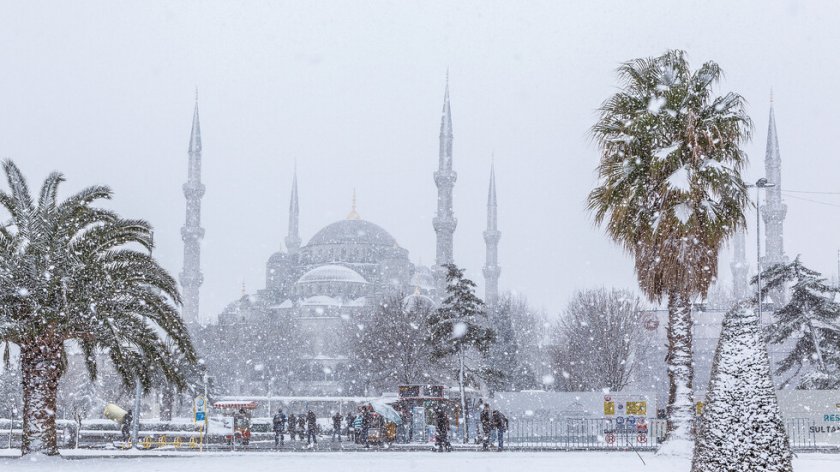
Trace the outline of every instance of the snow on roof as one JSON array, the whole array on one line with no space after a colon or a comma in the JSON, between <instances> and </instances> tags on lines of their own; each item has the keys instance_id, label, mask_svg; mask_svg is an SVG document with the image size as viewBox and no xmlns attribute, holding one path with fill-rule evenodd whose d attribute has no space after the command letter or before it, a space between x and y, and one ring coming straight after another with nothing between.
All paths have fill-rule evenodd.
<instances>
[{"instance_id":1,"label":"snow on roof","mask_svg":"<svg viewBox=\"0 0 840 472\"><path fill-rule=\"evenodd\" d=\"M359 273L345 266L339 265L329 264L316 267L305 273L297 282L299 284L323 282L340 282L364 284L369 283Z\"/></svg>"},{"instance_id":2,"label":"snow on roof","mask_svg":"<svg viewBox=\"0 0 840 472\"><path fill-rule=\"evenodd\" d=\"M302 306L340 306L344 304L341 301L335 298L324 295L319 295L317 296L309 297L303 300L301 303Z\"/></svg>"},{"instance_id":3,"label":"snow on roof","mask_svg":"<svg viewBox=\"0 0 840 472\"><path fill-rule=\"evenodd\" d=\"M347 306L356 307L362 307L367 305L367 301L366 297L362 296L351 301L346 304Z\"/></svg>"}]
</instances>

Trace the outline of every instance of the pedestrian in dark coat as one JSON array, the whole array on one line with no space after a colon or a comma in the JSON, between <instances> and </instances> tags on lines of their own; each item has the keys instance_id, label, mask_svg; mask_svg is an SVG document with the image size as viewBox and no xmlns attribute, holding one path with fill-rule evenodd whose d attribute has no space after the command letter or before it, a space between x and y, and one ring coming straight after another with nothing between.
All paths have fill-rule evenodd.
<instances>
[{"instance_id":1,"label":"pedestrian in dark coat","mask_svg":"<svg viewBox=\"0 0 840 472\"><path fill-rule=\"evenodd\" d=\"M275 434L275 448L279 445L283 445L284 441L284 430L286 429L286 425L287 417L280 408L277 413L274 415L272 423L273 423L273 430Z\"/></svg>"},{"instance_id":2,"label":"pedestrian in dark coat","mask_svg":"<svg viewBox=\"0 0 840 472\"><path fill-rule=\"evenodd\" d=\"M354 441L354 428L355 416L350 412L348 412L345 419L347 426L347 441Z\"/></svg>"},{"instance_id":3,"label":"pedestrian in dark coat","mask_svg":"<svg viewBox=\"0 0 840 472\"><path fill-rule=\"evenodd\" d=\"M483 408L480 414L480 420L482 428L482 444L483 450L488 450L491 434L493 427L493 422L492 413L489 404L485 403Z\"/></svg>"},{"instance_id":4,"label":"pedestrian in dark coat","mask_svg":"<svg viewBox=\"0 0 840 472\"><path fill-rule=\"evenodd\" d=\"M306 429L306 418L304 415L300 415L299 417L298 415L298 422L297 426L298 436L300 441L303 441Z\"/></svg>"},{"instance_id":5,"label":"pedestrian in dark coat","mask_svg":"<svg viewBox=\"0 0 840 472\"><path fill-rule=\"evenodd\" d=\"M449 424L450 426L449 419L445 411L442 407L438 407L436 414L436 447L438 448L438 452L451 452L451 445L448 440Z\"/></svg>"},{"instance_id":6,"label":"pedestrian in dark coat","mask_svg":"<svg viewBox=\"0 0 840 472\"><path fill-rule=\"evenodd\" d=\"M295 441L296 426L297 422L297 418L294 414L290 414L288 417L288 430L290 437L290 441Z\"/></svg>"},{"instance_id":7,"label":"pedestrian in dark coat","mask_svg":"<svg viewBox=\"0 0 840 472\"><path fill-rule=\"evenodd\" d=\"M132 409L129 409L124 416L122 421L121 428L121 432L123 441L127 441L130 439L130 435L131 427L133 419L133 414Z\"/></svg>"},{"instance_id":8,"label":"pedestrian in dark coat","mask_svg":"<svg viewBox=\"0 0 840 472\"><path fill-rule=\"evenodd\" d=\"M361 421L356 421L361 423L360 432L360 439L362 444L364 444L364 448L369 448L369 430L371 421L370 414L367 406L363 406L361 413Z\"/></svg>"},{"instance_id":9,"label":"pedestrian in dark coat","mask_svg":"<svg viewBox=\"0 0 840 472\"><path fill-rule=\"evenodd\" d=\"M340 443L341 439L341 427L342 417L340 413L336 412L332 418L333 428L332 440L334 441L337 439Z\"/></svg>"},{"instance_id":10,"label":"pedestrian in dark coat","mask_svg":"<svg viewBox=\"0 0 840 472\"><path fill-rule=\"evenodd\" d=\"M316 431L317 433L317 419L315 413L311 410L306 414L307 438L307 443L313 446L317 444Z\"/></svg>"},{"instance_id":11,"label":"pedestrian in dark coat","mask_svg":"<svg viewBox=\"0 0 840 472\"><path fill-rule=\"evenodd\" d=\"M493 421L493 427L497 430L498 444L498 451L502 451L504 446L504 434L508 428L508 420L505 415L498 411L499 410L494 410L492 415Z\"/></svg>"}]
</instances>

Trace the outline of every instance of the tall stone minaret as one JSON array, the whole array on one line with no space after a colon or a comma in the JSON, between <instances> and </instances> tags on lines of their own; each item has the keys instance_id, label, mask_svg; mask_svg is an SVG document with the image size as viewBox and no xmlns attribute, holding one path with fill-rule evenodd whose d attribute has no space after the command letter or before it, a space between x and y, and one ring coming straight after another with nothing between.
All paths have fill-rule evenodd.
<instances>
[{"instance_id":1,"label":"tall stone minaret","mask_svg":"<svg viewBox=\"0 0 840 472\"><path fill-rule=\"evenodd\" d=\"M490 180L489 184L487 206L487 227L483 234L486 245L486 262L483 271L485 279L485 301L488 306L494 306L498 299L498 280L500 275L501 269L498 264L498 243L502 234L497 227L497 209L494 165L491 164Z\"/></svg>"},{"instance_id":2,"label":"tall stone minaret","mask_svg":"<svg viewBox=\"0 0 840 472\"><path fill-rule=\"evenodd\" d=\"M204 229L200 227L201 219L201 199L205 192L205 187L201 182L201 156L202 148L200 130L198 102L196 97L193 120L188 152L189 160L187 181L183 186L183 190L186 201L186 216L185 225L181 228L182 239L184 243L184 259L183 270L180 274L180 281L183 292L183 302L182 317L187 324L195 324L199 322L199 289L203 281L203 276L200 270L200 242L204 234Z\"/></svg>"},{"instance_id":3,"label":"tall stone minaret","mask_svg":"<svg viewBox=\"0 0 840 472\"><path fill-rule=\"evenodd\" d=\"M292 188L290 198L289 213L288 234L285 239L285 243L287 247L289 254L297 254L301 244L301 239L299 235L299 213L298 190L297 184L296 165L293 176Z\"/></svg>"},{"instance_id":4,"label":"tall stone minaret","mask_svg":"<svg viewBox=\"0 0 840 472\"><path fill-rule=\"evenodd\" d=\"M770 110L765 161L765 177L775 186L764 189L766 193L765 204L760 208L765 226L765 255L761 264L765 269L773 264L785 262L783 242L783 224L787 209L781 199L781 162L772 98Z\"/></svg>"},{"instance_id":5,"label":"tall stone minaret","mask_svg":"<svg viewBox=\"0 0 840 472\"><path fill-rule=\"evenodd\" d=\"M742 228L737 231L733 238L733 249L734 255L733 260L730 264L733 277L733 295L736 300L742 300L747 296L748 276L748 264L746 260L745 238L746 240L745 230Z\"/></svg>"},{"instance_id":6,"label":"tall stone minaret","mask_svg":"<svg viewBox=\"0 0 840 472\"><path fill-rule=\"evenodd\" d=\"M457 225L457 220L454 215L453 208L453 187L458 175L452 169L452 158L453 134L449 93L448 72L447 77L442 114L439 140L440 144L439 153L439 168L434 174L434 179L438 189L437 212L433 220L433 226L436 233L436 260L434 270L439 289L444 287L445 271L442 266L453 262L453 235Z\"/></svg>"}]
</instances>

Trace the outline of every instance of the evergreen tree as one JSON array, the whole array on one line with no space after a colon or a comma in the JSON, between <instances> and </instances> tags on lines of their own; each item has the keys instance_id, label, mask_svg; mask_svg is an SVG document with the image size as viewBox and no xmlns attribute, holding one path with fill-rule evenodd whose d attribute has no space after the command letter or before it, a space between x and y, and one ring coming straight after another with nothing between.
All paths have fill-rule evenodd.
<instances>
[{"instance_id":1,"label":"evergreen tree","mask_svg":"<svg viewBox=\"0 0 840 472\"><path fill-rule=\"evenodd\" d=\"M636 59L622 64L618 70L622 88L602 104L600 118L591 130L601 153L598 169L600 182L587 199L597 224L604 224L609 236L633 256L640 289L653 301L667 300L669 317L667 326L669 391L667 410L667 447L662 452L690 440L693 414L692 299L705 295L717 271L719 250L726 240L745 224L743 211L748 205L748 197L740 172L747 159L740 146L749 139L751 126L742 96L732 92L717 97L714 87L723 75L720 66L709 61L696 70L691 69L683 51L669 51L658 57Z\"/></svg>"},{"instance_id":2,"label":"evergreen tree","mask_svg":"<svg viewBox=\"0 0 840 472\"><path fill-rule=\"evenodd\" d=\"M773 472L792 472L791 455L789 441L779 409L770 370L769 357L761 336L758 316L746 301L734 306L725 316L715 356L706 400L696 437L692 467L692 472L733 472L750 471Z\"/></svg>"},{"instance_id":3,"label":"evergreen tree","mask_svg":"<svg viewBox=\"0 0 840 472\"><path fill-rule=\"evenodd\" d=\"M774 321L767 328L766 341L773 344L793 343L793 348L777 367L777 375L792 372L785 385L799 376L798 389L834 389L840 387L840 304L834 300L840 290L827 284L821 274L804 266L798 257L790 263L773 265L762 272L762 299L769 293L780 292L790 284L791 297L786 305L773 314ZM804 368L806 373L799 377Z\"/></svg>"},{"instance_id":4,"label":"evergreen tree","mask_svg":"<svg viewBox=\"0 0 840 472\"><path fill-rule=\"evenodd\" d=\"M23 431L22 454L40 452L50 455L58 454L55 427L58 385L66 366L65 342L74 341L78 344L91 379L97 376L96 353L105 351L126 387L139 382L147 392L152 386L153 371L161 370L170 381L180 384L184 381L162 339L163 334L172 339L190 363L196 361L189 335L176 307L180 302L177 283L148 253L153 245L151 227L146 221L123 219L110 210L94 207L92 202L112 197L111 189L103 186L90 187L59 203L57 194L64 177L56 172L48 176L37 199L33 199L23 176L14 163L6 160L3 164L10 192L0 191L0 205L11 219L9 224L0 227L0 341L19 346L23 394Z\"/></svg>"},{"instance_id":5,"label":"evergreen tree","mask_svg":"<svg viewBox=\"0 0 840 472\"><path fill-rule=\"evenodd\" d=\"M470 351L475 350L482 356L487 354L495 339L495 333L488 325L489 321L484 308L484 302L475 295L475 283L464 276L463 270L451 263L444 266L447 271L446 278L446 296L439 308L429 317L429 343L432 348L432 359L437 360L455 357L458 367L458 382L460 394L462 417L466 418L467 413L465 391L467 371L467 356ZM468 422L464 421L467 429L463 439L466 443L468 436Z\"/></svg>"}]
</instances>

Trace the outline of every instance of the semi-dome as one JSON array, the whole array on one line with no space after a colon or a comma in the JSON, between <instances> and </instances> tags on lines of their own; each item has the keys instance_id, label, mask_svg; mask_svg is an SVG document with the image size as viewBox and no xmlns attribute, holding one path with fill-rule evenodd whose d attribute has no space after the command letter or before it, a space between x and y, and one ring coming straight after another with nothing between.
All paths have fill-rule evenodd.
<instances>
[{"instance_id":1,"label":"semi-dome","mask_svg":"<svg viewBox=\"0 0 840 472\"><path fill-rule=\"evenodd\" d=\"M300 277L297 284L327 282L341 282L363 284L368 283L359 273L345 266L339 265L323 265L310 270Z\"/></svg>"},{"instance_id":2,"label":"semi-dome","mask_svg":"<svg viewBox=\"0 0 840 472\"><path fill-rule=\"evenodd\" d=\"M359 244L366 244L388 246L396 246L396 241L389 233L379 226L366 220L356 219L348 219L333 223L323 228L310 239L308 246L321 245L329 245L350 243Z\"/></svg>"}]
</instances>

